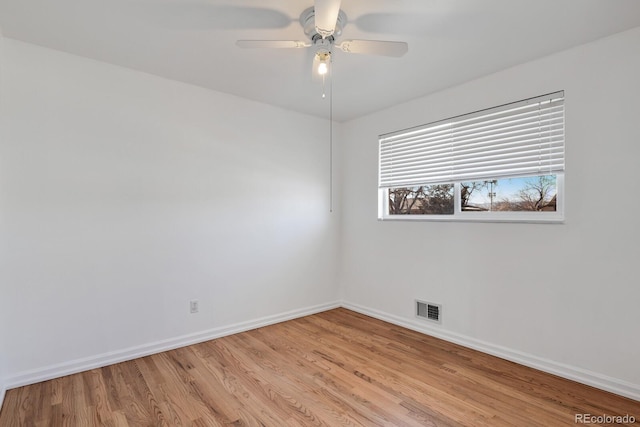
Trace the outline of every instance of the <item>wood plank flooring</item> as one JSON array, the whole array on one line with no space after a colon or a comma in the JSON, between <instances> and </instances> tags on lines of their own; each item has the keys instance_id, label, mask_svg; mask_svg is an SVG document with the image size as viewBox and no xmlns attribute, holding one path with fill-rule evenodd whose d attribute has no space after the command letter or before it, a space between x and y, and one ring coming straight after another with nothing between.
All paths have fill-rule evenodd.
<instances>
[{"instance_id":1,"label":"wood plank flooring","mask_svg":"<svg viewBox=\"0 0 640 427\"><path fill-rule=\"evenodd\" d=\"M330 311L126 362L8 391L0 416L0 426L335 426L550 426L575 425L575 414L612 415L632 415L640 424L640 403L528 368L343 309Z\"/></svg>"}]
</instances>

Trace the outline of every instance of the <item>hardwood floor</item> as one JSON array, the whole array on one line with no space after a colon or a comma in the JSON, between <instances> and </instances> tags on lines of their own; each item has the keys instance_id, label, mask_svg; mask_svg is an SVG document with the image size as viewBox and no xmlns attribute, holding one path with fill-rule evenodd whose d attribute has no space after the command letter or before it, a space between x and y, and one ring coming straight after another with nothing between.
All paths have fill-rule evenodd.
<instances>
[{"instance_id":1,"label":"hardwood floor","mask_svg":"<svg viewBox=\"0 0 640 427\"><path fill-rule=\"evenodd\" d=\"M575 414L622 416L628 414L640 420L640 403L528 368L343 309L330 311L126 362L8 391L0 416L0 426L277 426L538 426L576 425Z\"/></svg>"}]
</instances>

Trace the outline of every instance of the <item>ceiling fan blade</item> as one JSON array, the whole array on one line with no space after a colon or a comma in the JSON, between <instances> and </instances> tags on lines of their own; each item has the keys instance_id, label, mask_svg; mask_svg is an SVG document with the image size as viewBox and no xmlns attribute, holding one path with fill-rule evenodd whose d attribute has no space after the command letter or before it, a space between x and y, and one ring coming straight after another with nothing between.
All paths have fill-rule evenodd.
<instances>
[{"instance_id":1,"label":"ceiling fan blade","mask_svg":"<svg viewBox=\"0 0 640 427\"><path fill-rule=\"evenodd\" d=\"M303 48L311 46L311 44L306 42L300 41L271 40L237 40L236 45L242 48Z\"/></svg>"},{"instance_id":2,"label":"ceiling fan blade","mask_svg":"<svg viewBox=\"0 0 640 427\"><path fill-rule=\"evenodd\" d=\"M216 5L211 1L202 0L172 1L163 0L151 2L144 0L134 0L127 3L131 3L131 10L138 18L163 27L178 30L227 30L250 29L270 29L285 28L293 22L292 18L280 11L262 7L246 7L226 5Z\"/></svg>"},{"instance_id":3,"label":"ceiling fan blade","mask_svg":"<svg viewBox=\"0 0 640 427\"><path fill-rule=\"evenodd\" d=\"M345 52L397 57L403 56L408 50L408 43L403 42L368 40L346 40L336 45L336 46Z\"/></svg>"},{"instance_id":4,"label":"ceiling fan blade","mask_svg":"<svg viewBox=\"0 0 640 427\"><path fill-rule=\"evenodd\" d=\"M324 38L330 37L334 33L340 9L341 0L315 0L314 6L315 24L316 31Z\"/></svg>"}]
</instances>

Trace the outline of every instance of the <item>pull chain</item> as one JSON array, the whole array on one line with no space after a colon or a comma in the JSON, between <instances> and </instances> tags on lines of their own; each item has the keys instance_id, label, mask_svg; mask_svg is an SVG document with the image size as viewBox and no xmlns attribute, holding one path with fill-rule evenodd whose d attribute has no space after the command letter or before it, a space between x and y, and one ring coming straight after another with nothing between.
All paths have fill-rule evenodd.
<instances>
[{"instance_id":1,"label":"pull chain","mask_svg":"<svg viewBox=\"0 0 640 427\"><path fill-rule=\"evenodd\" d=\"M333 67L331 66L329 70L330 75L329 88L329 118L330 122L329 155L329 186L330 208L330 213L334 212L333 211L333 110L333 100L332 81L333 83L332 75L332 71ZM333 61L330 59L331 63ZM324 81L323 84L324 87ZM324 98L324 92L323 95Z\"/></svg>"}]
</instances>

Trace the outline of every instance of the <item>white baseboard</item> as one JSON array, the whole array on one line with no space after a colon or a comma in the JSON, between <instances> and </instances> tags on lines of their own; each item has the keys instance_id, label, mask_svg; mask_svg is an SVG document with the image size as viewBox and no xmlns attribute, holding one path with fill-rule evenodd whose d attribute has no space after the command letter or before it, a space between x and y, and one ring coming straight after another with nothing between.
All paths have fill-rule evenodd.
<instances>
[{"instance_id":1,"label":"white baseboard","mask_svg":"<svg viewBox=\"0 0 640 427\"><path fill-rule=\"evenodd\" d=\"M71 361L42 368L18 373L5 379L4 389L0 385L0 409L2 404L6 390L64 376L174 349L297 318L340 307L355 311L381 320L470 348L565 378L636 400L640 402L640 385L627 382L622 380L521 352L459 334L426 324L348 302L335 302L305 308L212 329L117 351Z\"/></svg>"},{"instance_id":2,"label":"white baseboard","mask_svg":"<svg viewBox=\"0 0 640 427\"><path fill-rule=\"evenodd\" d=\"M6 390L4 386L0 384L0 412L2 409L2 407L4 399L6 392Z\"/></svg>"},{"instance_id":3,"label":"white baseboard","mask_svg":"<svg viewBox=\"0 0 640 427\"><path fill-rule=\"evenodd\" d=\"M400 326L476 350L489 354L526 366L613 393L636 400L640 402L640 385L628 382L594 372L550 360L476 339L439 328L425 323L404 318L377 310L346 302L342 302L342 307Z\"/></svg>"},{"instance_id":4,"label":"white baseboard","mask_svg":"<svg viewBox=\"0 0 640 427\"><path fill-rule=\"evenodd\" d=\"M22 372L5 378L6 389L10 389L40 382L121 362L138 358L226 336L301 317L340 307L340 302L333 302L291 311L247 321L186 335L111 352L36 369Z\"/></svg>"}]
</instances>

